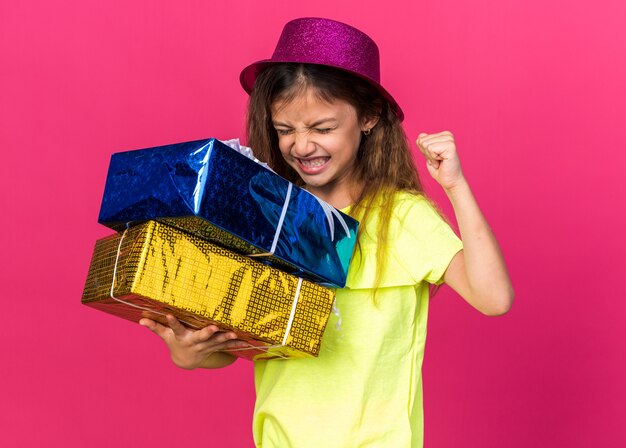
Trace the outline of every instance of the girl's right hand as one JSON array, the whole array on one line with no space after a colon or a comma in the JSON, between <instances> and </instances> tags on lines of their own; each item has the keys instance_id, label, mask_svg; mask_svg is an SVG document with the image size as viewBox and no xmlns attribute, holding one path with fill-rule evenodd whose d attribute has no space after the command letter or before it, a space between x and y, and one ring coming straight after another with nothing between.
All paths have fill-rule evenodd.
<instances>
[{"instance_id":1,"label":"girl's right hand","mask_svg":"<svg viewBox=\"0 0 626 448\"><path fill-rule=\"evenodd\" d=\"M247 343L237 339L237 334L231 331L221 332L216 325L211 325L199 330L188 329L172 315L166 315L168 326L163 325L153 320L146 318L140 319L139 324L146 327L163 339L170 351L172 360L176 366L185 369L194 369L199 367L212 368L224 367L232 363L236 358L232 355L220 351L231 349L247 347Z\"/></svg>"}]
</instances>

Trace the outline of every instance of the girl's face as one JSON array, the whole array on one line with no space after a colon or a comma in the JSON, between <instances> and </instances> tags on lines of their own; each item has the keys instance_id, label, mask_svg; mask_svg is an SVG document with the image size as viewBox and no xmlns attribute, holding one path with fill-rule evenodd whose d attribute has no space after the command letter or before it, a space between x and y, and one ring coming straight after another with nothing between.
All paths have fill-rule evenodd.
<instances>
[{"instance_id":1,"label":"girl's face","mask_svg":"<svg viewBox=\"0 0 626 448\"><path fill-rule=\"evenodd\" d=\"M317 98L310 88L302 94L289 102L276 102L272 108L272 121L278 135L279 147L282 155L288 164L297 171L309 191L338 208L342 208L352 204L359 189L355 177L356 158L362 131L371 128L376 120L371 120L359 123L355 108L341 99L327 102Z\"/></svg>"}]
</instances>

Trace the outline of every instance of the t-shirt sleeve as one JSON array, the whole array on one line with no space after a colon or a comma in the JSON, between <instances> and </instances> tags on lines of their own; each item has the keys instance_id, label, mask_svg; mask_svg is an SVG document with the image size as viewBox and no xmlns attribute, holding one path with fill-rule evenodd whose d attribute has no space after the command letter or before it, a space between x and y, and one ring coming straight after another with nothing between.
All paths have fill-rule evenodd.
<instances>
[{"instance_id":1,"label":"t-shirt sleeve","mask_svg":"<svg viewBox=\"0 0 626 448\"><path fill-rule=\"evenodd\" d=\"M391 256L397 259L396 262L404 268L416 284L422 281L434 284L442 284L443 276L452 259L462 248L462 242L449 225L426 198L419 196L407 196L401 200L395 209L390 229Z\"/></svg>"}]
</instances>

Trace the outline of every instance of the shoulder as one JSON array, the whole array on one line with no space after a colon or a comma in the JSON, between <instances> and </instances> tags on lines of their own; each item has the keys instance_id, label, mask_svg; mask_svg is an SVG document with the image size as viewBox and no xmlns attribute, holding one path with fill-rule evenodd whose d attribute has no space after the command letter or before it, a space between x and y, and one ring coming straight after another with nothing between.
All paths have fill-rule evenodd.
<instances>
[{"instance_id":1,"label":"shoulder","mask_svg":"<svg viewBox=\"0 0 626 448\"><path fill-rule=\"evenodd\" d=\"M401 236L395 232L403 233L407 232L410 235L418 234L429 231L440 226L448 226L447 222L434 203L424 195L401 191L395 193L392 199L393 203L393 209L389 223L390 236Z\"/></svg>"},{"instance_id":2,"label":"shoulder","mask_svg":"<svg viewBox=\"0 0 626 448\"><path fill-rule=\"evenodd\" d=\"M397 213L426 213L428 214L437 213L434 203L423 194L414 193L403 191L399 191L393 194L394 212Z\"/></svg>"},{"instance_id":3,"label":"shoulder","mask_svg":"<svg viewBox=\"0 0 626 448\"><path fill-rule=\"evenodd\" d=\"M411 260L412 265L421 261L441 263L447 263L453 254L462 248L462 243L447 220L432 201L425 196L402 192L395 195L394 200L394 208L388 226L388 249L402 259Z\"/></svg>"},{"instance_id":4,"label":"shoulder","mask_svg":"<svg viewBox=\"0 0 626 448\"><path fill-rule=\"evenodd\" d=\"M441 224L446 224L436 207L427 197L422 194L403 191L398 191L391 194L380 194L371 204L365 227L365 231L361 239L361 244L365 246L376 246L379 241L378 237L385 225L387 229L387 244L400 240L405 236L415 232L420 233Z\"/></svg>"}]
</instances>

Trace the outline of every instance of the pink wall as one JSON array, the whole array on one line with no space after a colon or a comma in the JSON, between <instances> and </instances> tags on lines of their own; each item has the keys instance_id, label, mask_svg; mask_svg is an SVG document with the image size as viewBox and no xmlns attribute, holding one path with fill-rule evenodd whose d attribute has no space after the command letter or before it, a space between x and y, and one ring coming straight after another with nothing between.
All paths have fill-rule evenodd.
<instances>
[{"instance_id":1,"label":"pink wall","mask_svg":"<svg viewBox=\"0 0 626 448\"><path fill-rule=\"evenodd\" d=\"M626 7L622 0L579 1L511 0L413 2L317 1L313 7L291 1L240 0L236 2L92 1L53 2L22 0L0 5L0 205L2 212L2 323L0 327L0 439L3 446L171 446L178 444L236 447L251 446L250 425L254 395L250 363L242 362L222 371L181 371L170 363L164 346L146 329L79 305L94 240L110 232L96 223L110 153L117 151L211 136L223 138L242 135L245 95L238 83L238 71L249 62L269 56L284 21L298 16L319 15L346 21L368 32L381 47L383 82L405 108L408 135L449 129L454 132L468 177L503 247L517 293L513 311L498 319L484 317L444 288L432 303L425 371L426 447L625 447L626 310L624 268L626 215L618 187L626 160L626 31ZM445 204L440 190L427 182L436 199Z\"/></svg>"}]
</instances>

